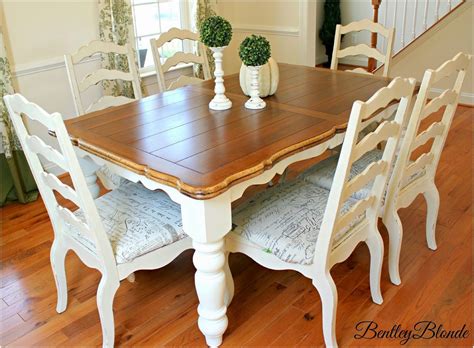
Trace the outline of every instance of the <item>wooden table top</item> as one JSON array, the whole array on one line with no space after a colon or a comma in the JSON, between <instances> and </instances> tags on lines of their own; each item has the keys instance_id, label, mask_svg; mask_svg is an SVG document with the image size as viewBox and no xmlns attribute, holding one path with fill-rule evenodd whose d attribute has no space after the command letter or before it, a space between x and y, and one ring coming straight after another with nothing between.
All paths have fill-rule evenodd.
<instances>
[{"instance_id":1,"label":"wooden table top","mask_svg":"<svg viewBox=\"0 0 474 348\"><path fill-rule=\"evenodd\" d=\"M212 81L151 96L128 104L99 111L66 121L67 128L74 142L83 149L151 179L176 188L185 194L198 199L207 199L222 193L232 185L257 175L285 157L308 147L329 139L337 132L345 129L353 102L357 100L366 100L380 88L388 85L390 79L347 72L280 64L280 83L275 95L265 99L268 106L262 110L248 110L243 105L248 98L241 92L238 75L225 77L226 94L233 103L233 107L225 111L213 111L207 107L214 94Z\"/></svg>"}]
</instances>

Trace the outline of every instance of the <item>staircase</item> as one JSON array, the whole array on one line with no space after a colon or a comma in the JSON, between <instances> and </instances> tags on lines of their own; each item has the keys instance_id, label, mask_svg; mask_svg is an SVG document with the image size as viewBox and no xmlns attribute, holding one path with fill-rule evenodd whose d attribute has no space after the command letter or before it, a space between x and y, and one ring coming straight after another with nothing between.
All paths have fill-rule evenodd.
<instances>
[{"instance_id":1,"label":"staircase","mask_svg":"<svg viewBox=\"0 0 474 348\"><path fill-rule=\"evenodd\" d=\"M386 27L395 27L395 35L393 53L395 55L402 50L446 16L458 6L462 4L465 0L382 0L379 6L378 11L379 22ZM382 37L377 43L377 48L384 52L386 43Z\"/></svg>"}]
</instances>

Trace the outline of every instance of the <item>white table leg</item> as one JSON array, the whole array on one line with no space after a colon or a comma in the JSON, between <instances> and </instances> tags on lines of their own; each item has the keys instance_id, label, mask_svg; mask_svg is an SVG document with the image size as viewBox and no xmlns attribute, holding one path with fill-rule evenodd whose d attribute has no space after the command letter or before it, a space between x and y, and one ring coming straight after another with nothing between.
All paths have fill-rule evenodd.
<instances>
[{"instance_id":1,"label":"white table leg","mask_svg":"<svg viewBox=\"0 0 474 348\"><path fill-rule=\"evenodd\" d=\"M226 275L224 271L225 258L224 251L224 241L222 239L211 243L201 243L193 241L193 246L195 250L193 261L196 268L195 283L197 293L200 303L198 307L198 315L199 313L198 326L205 336L207 345L211 347L218 347L222 342L222 337L227 327L228 323L226 312L227 309L224 300L224 296L226 288Z\"/></svg>"},{"instance_id":2,"label":"white table leg","mask_svg":"<svg viewBox=\"0 0 474 348\"><path fill-rule=\"evenodd\" d=\"M226 313L225 293L227 284L226 275L231 276L230 272L225 272L225 251L224 236L231 230L231 203L230 194L226 193L208 200L197 200L187 197L181 204L184 231L193 239L193 246L195 250L193 261L196 268L195 281L196 290L199 300L198 312L199 316L198 323L199 328L204 335L208 346L217 348L222 342L222 338L228 324Z\"/></svg>"}]
</instances>

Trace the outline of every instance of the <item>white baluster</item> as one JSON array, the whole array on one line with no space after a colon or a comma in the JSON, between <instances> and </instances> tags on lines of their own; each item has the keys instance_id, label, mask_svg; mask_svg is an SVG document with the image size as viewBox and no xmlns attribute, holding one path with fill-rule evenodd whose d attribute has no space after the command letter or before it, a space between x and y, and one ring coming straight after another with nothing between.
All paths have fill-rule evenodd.
<instances>
[{"instance_id":1,"label":"white baluster","mask_svg":"<svg viewBox=\"0 0 474 348\"><path fill-rule=\"evenodd\" d=\"M427 30L428 25L427 21L428 13L429 0L425 0L424 15L423 24L424 30Z\"/></svg>"},{"instance_id":2,"label":"white baluster","mask_svg":"<svg viewBox=\"0 0 474 348\"><path fill-rule=\"evenodd\" d=\"M414 40L416 36L416 28L417 14L418 0L414 0L414 6L413 17L412 40Z\"/></svg>"},{"instance_id":3,"label":"white baluster","mask_svg":"<svg viewBox=\"0 0 474 348\"><path fill-rule=\"evenodd\" d=\"M398 7L398 1L396 0L394 2L394 11L393 22L392 27L395 28L396 28L397 11Z\"/></svg>"},{"instance_id":4,"label":"white baluster","mask_svg":"<svg viewBox=\"0 0 474 348\"><path fill-rule=\"evenodd\" d=\"M224 77L224 72L222 68L222 63L223 51L226 47L209 47L213 52L213 56L215 60L215 73L214 71L215 79L215 97L210 101L209 108L213 110L226 110L232 108L232 103L225 95L225 89L223 75Z\"/></svg>"},{"instance_id":5,"label":"white baluster","mask_svg":"<svg viewBox=\"0 0 474 348\"><path fill-rule=\"evenodd\" d=\"M452 1L450 0L448 0L448 6L450 12L452 9Z\"/></svg>"},{"instance_id":6,"label":"white baluster","mask_svg":"<svg viewBox=\"0 0 474 348\"><path fill-rule=\"evenodd\" d=\"M388 0L384 1L383 2L383 22L382 22L384 27L387 27L388 19ZM387 46L387 38L385 37L383 37L383 52L386 52Z\"/></svg>"},{"instance_id":7,"label":"white baluster","mask_svg":"<svg viewBox=\"0 0 474 348\"><path fill-rule=\"evenodd\" d=\"M436 10L435 15L436 21L440 20L439 19L439 13L440 1L438 0L436 0L436 8L435 12Z\"/></svg>"},{"instance_id":8,"label":"white baluster","mask_svg":"<svg viewBox=\"0 0 474 348\"><path fill-rule=\"evenodd\" d=\"M407 4L407 0L404 0L403 14L402 23L402 27L401 42L401 46L402 48L405 47L405 32L406 22Z\"/></svg>"}]
</instances>

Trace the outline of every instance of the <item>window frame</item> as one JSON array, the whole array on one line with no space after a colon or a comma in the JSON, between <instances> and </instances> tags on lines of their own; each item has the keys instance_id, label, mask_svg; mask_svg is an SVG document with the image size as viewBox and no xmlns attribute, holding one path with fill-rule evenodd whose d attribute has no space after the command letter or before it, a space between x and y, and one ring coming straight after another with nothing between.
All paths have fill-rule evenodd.
<instances>
[{"instance_id":1,"label":"window frame","mask_svg":"<svg viewBox=\"0 0 474 348\"><path fill-rule=\"evenodd\" d=\"M139 39L152 38L163 33L159 32L154 33L145 35L137 36L137 29L135 12L135 8L139 6L154 4L158 5L158 12L159 10L159 4L162 3L170 2L173 0L149 0L139 4L134 4L133 0L131 0L131 4L134 30L134 47L137 53L137 57L139 60L139 50L138 45ZM192 30L191 13L191 2L187 0L179 0L180 23L181 23L180 29ZM154 64L143 67L139 67L139 73L141 77L153 75L156 71ZM192 52L193 47L192 43L187 40L183 40L183 47L185 52ZM171 70L185 68L189 65L182 65L169 69ZM151 52L147 52L147 55L152 53Z\"/></svg>"}]
</instances>

